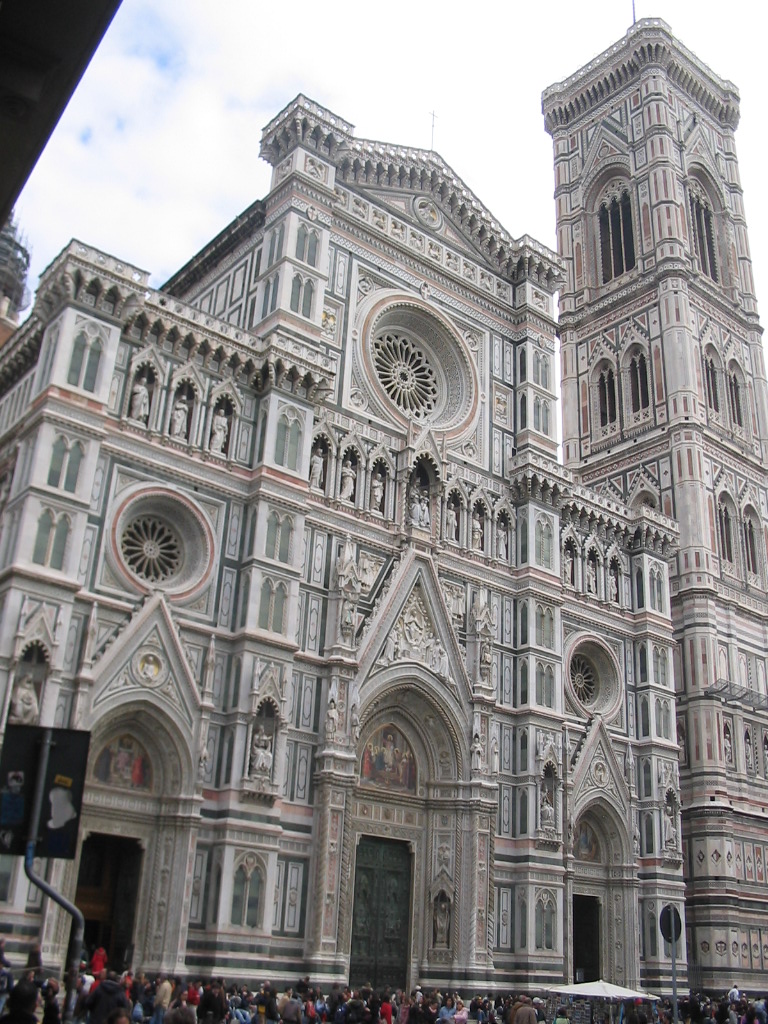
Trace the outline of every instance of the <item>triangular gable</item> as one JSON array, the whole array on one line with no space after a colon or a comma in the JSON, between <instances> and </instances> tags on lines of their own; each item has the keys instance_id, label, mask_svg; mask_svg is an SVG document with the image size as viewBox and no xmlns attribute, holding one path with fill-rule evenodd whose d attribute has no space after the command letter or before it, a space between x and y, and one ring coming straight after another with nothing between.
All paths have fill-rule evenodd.
<instances>
[{"instance_id":1,"label":"triangular gable","mask_svg":"<svg viewBox=\"0 0 768 1024\"><path fill-rule=\"evenodd\" d=\"M630 167L626 134L618 123L610 119L605 119L596 129L589 142L584 159L584 166L582 176L586 190L590 187L593 176L610 165L615 165L618 171L624 171L629 175Z\"/></svg>"},{"instance_id":2,"label":"triangular gable","mask_svg":"<svg viewBox=\"0 0 768 1024\"><path fill-rule=\"evenodd\" d=\"M702 130L701 125L697 123L691 132L684 151L686 155L686 169L689 171L697 165L704 168L707 173L707 186L716 189L720 201L727 206L720 182L721 178L718 168L716 156L706 135Z\"/></svg>"},{"instance_id":3,"label":"triangular gable","mask_svg":"<svg viewBox=\"0 0 768 1024\"><path fill-rule=\"evenodd\" d=\"M574 821L594 800L603 799L610 803L626 820L631 808L630 796L624 773L624 768L617 758L611 737L602 719L598 716L592 722L579 753L573 771L573 813Z\"/></svg>"},{"instance_id":4,"label":"triangular gable","mask_svg":"<svg viewBox=\"0 0 768 1024\"><path fill-rule=\"evenodd\" d=\"M421 664L451 688L455 696L461 691L471 697L471 686L467 675L463 653L456 638L440 581L431 562L417 555L414 549L409 549L397 571L398 579L386 592L374 610L359 650L359 678L364 679L394 664Z\"/></svg>"},{"instance_id":5,"label":"triangular gable","mask_svg":"<svg viewBox=\"0 0 768 1024\"><path fill-rule=\"evenodd\" d=\"M84 709L82 726L89 729L98 718L127 704L148 701L172 717L177 724L192 731L201 706L199 690L167 604L162 594L156 592L134 616L126 628L107 649L102 657L94 663L90 705Z\"/></svg>"}]
</instances>

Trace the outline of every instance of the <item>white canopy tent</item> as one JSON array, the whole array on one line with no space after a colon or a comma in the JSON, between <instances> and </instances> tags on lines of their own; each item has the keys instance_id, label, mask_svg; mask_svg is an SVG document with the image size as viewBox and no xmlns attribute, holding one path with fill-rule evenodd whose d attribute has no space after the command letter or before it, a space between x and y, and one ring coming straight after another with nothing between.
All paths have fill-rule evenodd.
<instances>
[{"instance_id":1,"label":"white canopy tent","mask_svg":"<svg viewBox=\"0 0 768 1024\"><path fill-rule=\"evenodd\" d=\"M655 1001L661 997L639 990L635 990L618 986L602 980L598 980L567 986L552 987L551 991L558 994L571 996L577 998L590 998L616 1001L640 999Z\"/></svg>"}]
</instances>

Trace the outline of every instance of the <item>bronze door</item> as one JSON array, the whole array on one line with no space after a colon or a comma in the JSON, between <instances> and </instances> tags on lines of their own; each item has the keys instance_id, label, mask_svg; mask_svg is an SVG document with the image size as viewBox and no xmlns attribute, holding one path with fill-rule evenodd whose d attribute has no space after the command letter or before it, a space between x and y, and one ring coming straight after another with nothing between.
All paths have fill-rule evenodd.
<instances>
[{"instance_id":1,"label":"bronze door","mask_svg":"<svg viewBox=\"0 0 768 1024\"><path fill-rule=\"evenodd\" d=\"M411 858L407 843L367 836L361 838L357 848L351 946L350 983L353 988L369 983L377 990L386 987L405 988L407 980L411 891Z\"/></svg>"}]
</instances>

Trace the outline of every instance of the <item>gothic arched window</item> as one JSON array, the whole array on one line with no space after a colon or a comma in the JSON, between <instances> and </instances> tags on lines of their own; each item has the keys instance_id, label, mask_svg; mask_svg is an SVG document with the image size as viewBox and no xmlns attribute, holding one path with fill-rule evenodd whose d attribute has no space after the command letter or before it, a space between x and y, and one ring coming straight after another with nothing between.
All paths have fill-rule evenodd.
<instances>
[{"instance_id":1,"label":"gothic arched window","mask_svg":"<svg viewBox=\"0 0 768 1024\"><path fill-rule=\"evenodd\" d=\"M602 280L605 284L635 267L635 253L631 203L628 189L623 189L621 194L603 202L599 211L599 229L602 276Z\"/></svg>"},{"instance_id":2,"label":"gothic arched window","mask_svg":"<svg viewBox=\"0 0 768 1024\"><path fill-rule=\"evenodd\" d=\"M729 408L732 424L743 428L742 389L739 377L735 370L730 370L727 376L727 387L729 404Z\"/></svg>"},{"instance_id":3,"label":"gothic arched window","mask_svg":"<svg viewBox=\"0 0 768 1024\"><path fill-rule=\"evenodd\" d=\"M297 234L296 253L296 258L305 262L312 266L316 266L318 242L318 234L313 230L308 230L305 224L300 224Z\"/></svg>"},{"instance_id":4,"label":"gothic arched window","mask_svg":"<svg viewBox=\"0 0 768 1024\"><path fill-rule=\"evenodd\" d=\"M713 357L705 358L705 375L707 404L715 413L720 413L720 403L718 383L718 368Z\"/></svg>"},{"instance_id":5,"label":"gothic arched window","mask_svg":"<svg viewBox=\"0 0 768 1024\"><path fill-rule=\"evenodd\" d=\"M236 926L254 928L258 927L261 897L262 880L260 871L255 867L249 875L243 864L236 871L233 883L233 891L230 922Z\"/></svg>"},{"instance_id":6,"label":"gothic arched window","mask_svg":"<svg viewBox=\"0 0 768 1024\"><path fill-rule=\"evenodd\" d=\"M751 515L746 513L743 526L745 558L746 567L748 572L757 575L759 571L757 558L756 535L754 524Z\"/></svg>"},{"instance_id":7,"label":"gothic arched window","mask_svg":"<svg viewBox=\"0 0 768 1024\"><path fill-rule=\"evenodd\" d=\"M98 372L102 351L102 345L98 338L87 341L85 335L81 333L77 337L73 346L67 380L68 384L75 387L79 387L86 391L95 392Z\"/></svg>"},{"instance_id":8,"label":"gothic arched window","mask_svg":"<svg viewBox=\"0 0 768 1024\"><path fill-rule=\"evenodd\" d=\"M718 282L718 276L715 253L714 223L712 209L708 199L697 189L689 194L689 200L693 233L693 242L694 256L700 271L714 281Z\"/></svg>"},{"instance_id":9,"label":"gothic arched window","mask_svg":"<svg viewBox=\"0 0 768 1024\"><path fill-rule=\"evenodd\" d=\"M733 557L732 521L728 506L721 502L718 506L718 521L721 559L733 564Z\"/></svg>"},{"instance_id":10,"label":"gothic arched window","mask_svg":"<svg viewBox=\"0 0 768 1024\"><path fill-rule=\"evenodd\" d=\"M647 362L643 353L638 353L631 358L630 365L630 395L632 412L636 413L649 408L649 392Z\"/></svg>"},{"instance_id":11,"label":"gothic arched window","mask_svg":"<svg viewBox=\"0 0 768 1024\"><path fill-rule=\"evenodd\" d=\"M37 564L59 570L63 567L70 527L70 522L67 516L62 515L56 520L51 510L46 510L41 515L39 519L32 560Z\"/></svg>"},{"instance_id":12,"label":"gothic arched window","mask_svg":"<svg viewBox=\"0 0 768 1024\"><path fill-rule=\"evenodd\" d=\"M598 393L600 426L605 427L615 423L617 416L616 395L614 371L611 367L606 367L601 370L598 379Z\"/></svg>"}]
</instances>

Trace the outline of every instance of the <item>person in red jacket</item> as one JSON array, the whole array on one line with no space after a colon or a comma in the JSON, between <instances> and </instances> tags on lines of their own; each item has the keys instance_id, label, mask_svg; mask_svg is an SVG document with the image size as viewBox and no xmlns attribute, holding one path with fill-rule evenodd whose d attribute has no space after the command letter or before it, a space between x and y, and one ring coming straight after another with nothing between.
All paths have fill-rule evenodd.
<instances>
[{"instance_id":1,"label":"person in red jacket","mask_svg":"<svg viewBox=\"0 0 768 1024\"><path fill-rule=\"evenodd\" d=\"M93 953L90 962L91 972L94 976L98 976L101 971L106 967L108 960L107 953L103 946L99 946Z\"/></svg>"}]
</instances>

